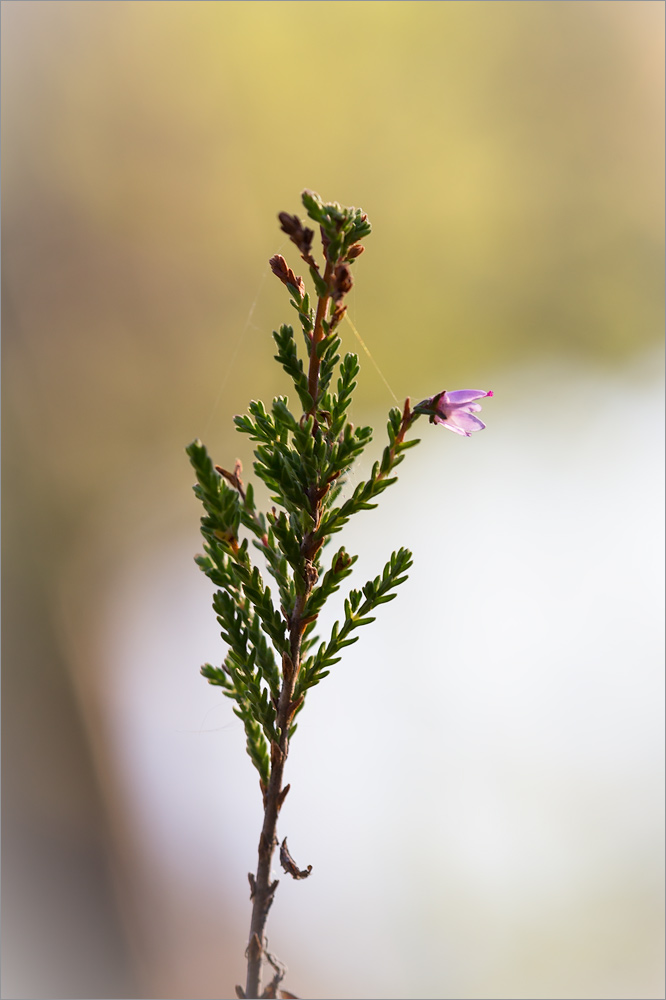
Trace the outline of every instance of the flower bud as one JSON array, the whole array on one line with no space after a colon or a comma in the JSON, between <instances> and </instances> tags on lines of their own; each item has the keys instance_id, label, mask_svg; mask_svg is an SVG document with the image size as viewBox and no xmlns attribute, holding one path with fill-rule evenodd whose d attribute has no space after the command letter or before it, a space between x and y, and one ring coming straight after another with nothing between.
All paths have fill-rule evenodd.
<instances>
[{"instance_id":1,"label":"flower bud","mask_svg":"<svg viewBox=\"0 0 666 1000\"><path fill-rule=\"evenodd\" d=\"M295 274L292 269L288 266L284 258L280 254L276 254L268 260L272 271L286 286L290 285L295 289L302 299L305 294L305 285L303 279Z\"/></svg>"},{"instance_id":2,"label":"flower bud","mask_svg":"<svg viewBox=\"0 0 666 1000\"><path fill-rule=\"evenodd\" d=\"M289 214L285 212L281 212L278 216L281 226L282 231L286 233L302 254L309 255L314 234L313 230L303 226L298 216Z\"/></svg>"},{"instance_id":3,"label":"flower bud","mask_svg":"<svg viewBox=\"0 0 666 1000\"><path fill-rule=\"evenodd\" d=\"M352 261L358 257L365 251L365 247L359 243L351 245L347 252L347 260Z\"/></svg>"},{"instance_id":4,"label":"flower bud","mask_svg":"<svg viewBox=\"0 0 666 1000\"><path fill-rule=\"evenodd\" d=\"M485 428L485 424L474 414L482 409L476 400L481 398L494 396L492 391L474 390L455 390L453 391L443 391L429 398L422 401L414 407L414 412L429 415L431 423L441 423L457 434L469 436L474 432Z\"/></svg>"},{"instance_id":5,"label":"flower bud","mask_svg":"<svg viewBox=\"0 0 666 1000\"><path fill-rule=\"evenodd\" d=\"M350 268L347 263L342 262L336 268L334 274L334 281L331 295L336 302L343 298L351 289L353 285L353 280Z\"/></svg>"}]
</instances>

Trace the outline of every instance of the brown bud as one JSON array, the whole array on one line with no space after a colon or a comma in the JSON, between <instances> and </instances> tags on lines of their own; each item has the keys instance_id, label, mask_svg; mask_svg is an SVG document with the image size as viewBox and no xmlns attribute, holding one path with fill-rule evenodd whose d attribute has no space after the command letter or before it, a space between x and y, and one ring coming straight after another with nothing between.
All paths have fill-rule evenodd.
<instances>
[{"instance_id":1,"label":"brown bud","mask_svg":"<svg viewBox=\"0 0 666 1000\"><path fill-rule=\"evenodd\" d=\"M289 214L285 212L281 212L278 216L281 226L282 231L286 233L302 254L307 256L310 252L314 234L313 230L303 226L298 216Z\"/></svg>"},{"instance_id":2,"label":"brown bud","mask_svg":"<svg viewBox=\"0 0 666 1000\"><path fill-rule=\"evenodd\" d=\"M273 272L280 280L284 281L288 270L288 267L284 258L279 254L274 254L269 260L269 264Z\"/></svg>"},{"instance_id":3,"label":"brown bud","mask_svg":"<svg viewBox=\"0 0 666 1000\"><path fill-rule=\"evenodd\" d=\"M335 328L340 323L347 311L347 307L337 303L331 316L329 331Z\"/></svg>"},{"instance_id":4,"label":"brown bud","mask_svg":"<svg viewBox=\"0 0 666 1000\"><path fill-rule=\"evenodd\" d=\"M305 286L302 277L296 276L292 269L288 266L284 258L280 254L276 254L268 260L272 271L283 284L292 286L296 288L301 298L305 295Z\"/></svg>"},{"instance_id":5,"label":"brown bud","mask_svg":"<svg viewBox=\"0 0 666 1000\"><path fill-rule=\"evenodd\" d=\"M334 279L332 291L332 298L337 301L344 297L351 289L353 284L353 278L349 266L343 262L336 267L334 274Z\"/></svg>"},{"instance_id":6,"label":"brown bud","mask_svg":"<svg viewBox=\"0 0 666 1000\"><path fill-rule=\"evenodd\" d=\"M281 212L277 215L281 225L281 230L291 237L302 230L302 225L298 216L283 212Z\"/></svg>"},{"instance_id":7,"label":"brown bud","mask_svg":"<svg viewBox=\"0 0 666 1000\"><path fill-rule=\"evenodd\" d=\"M361 255L365 251L365 247L361 244L357 243L352 245L349 249L347 253L347 260L350 261L355 259Z\"/></svg>"}]
</instances>

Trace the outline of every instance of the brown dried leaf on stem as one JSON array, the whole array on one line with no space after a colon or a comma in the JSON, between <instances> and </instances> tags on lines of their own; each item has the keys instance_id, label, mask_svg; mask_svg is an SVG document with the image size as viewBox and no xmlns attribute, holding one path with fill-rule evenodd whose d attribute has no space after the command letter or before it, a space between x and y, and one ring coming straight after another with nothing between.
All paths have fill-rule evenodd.
<instances>
[{"instance_id":1,"label":"brown dried leaf on stem","mask_svg":"<svg viewBox=\"0 0 666 1000\"><path fill-rule=\"evenodd\" d=\"M219 475L226 479L239 493L242 499L245 500L245 492L243 488L243 484L241 479L242 465L241 461L238 459L235 464L234 470L233 474L218 465L215 465L215 469Z\"/></svg>"},{"instance_id":2,"label":"brown dried leaf on stem","mask_svg":"<svg viewBox=\"0 0 666 1000\"><path fill-rule=\"evenodd\" d=\"M282 866L286 873L290 874L296 880L307 878L312 871L312 865L308 865L307 869L300 870L291 856L287 848L287 839L285 836L280 849L280 861Z\"/></svg>"}]
</instances>

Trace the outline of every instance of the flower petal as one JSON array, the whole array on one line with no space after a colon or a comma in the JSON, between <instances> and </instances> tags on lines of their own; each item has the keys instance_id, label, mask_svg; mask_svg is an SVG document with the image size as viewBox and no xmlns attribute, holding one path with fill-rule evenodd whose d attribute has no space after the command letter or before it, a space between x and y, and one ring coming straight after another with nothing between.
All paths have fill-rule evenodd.
<instances>
[{"instance_id":1,"label":"flower petal","mask_svg":"<svg viewBox=\"0 0 666 1000\"><path fill-rule=\"evenodd\" d=\"M471 413L461 409L454 409L450 414L445 424L453 429L461 429L457 432L468 434L485 428L486 425L478 418Z\"/></svg>"},{"instance_id":2,"label":"flower petal","mask_svg":"<svg viewBox=\"0 0 666 1000\"><path fill-rule=\"evenodd\" d=\"M441 423L450 430L460 435L465 436L472 436L469 432L464 430L461 428L456 426L449 421L437 421L435 422Z\"/></svg>"},{"instance_id":3,"label":"flower petal","mask_svg":"<svg viewBox=\"0 0 666 1000\"><path fill-rule=\"evenodd\" d=\"M486 391L476 390L456 390L445 393L443 398L446 404L460 405L489 395Z\"/></svg>"}]
</instances>

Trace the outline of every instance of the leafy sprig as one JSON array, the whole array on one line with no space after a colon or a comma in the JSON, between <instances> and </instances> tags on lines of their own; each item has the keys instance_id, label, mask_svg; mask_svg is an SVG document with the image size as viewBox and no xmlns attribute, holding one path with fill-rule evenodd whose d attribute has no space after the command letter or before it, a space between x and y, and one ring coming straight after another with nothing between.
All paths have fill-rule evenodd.
<instances>
[{"instance_id":1,"label":"leafy sprig","mask_svg":"<svg viewBox=\"0 0 666 1000\"><path fill-rule=\"evenodd\" d=\"M392 554L381 575L365 584L361 590L351 590L344 604L345 616L342 625L338 621L334 624L328 643L322 643L317 653L304 662L296 689L298 695L303 694L331 672L329 668L340 660L340 653L343 648L356 642L359 636L349 637L354 630L375 620L370 614L381 604L393 600L397 595L392 591L407 579L407 572L412 564L412 555L407 549L402 548Z\"/></svg>"},{"instance_id":2,"label":"leafy sprig","mask_svg":"<svg viewBox=\"0 0 666 1000\"><path fill-rule=\"evenodd\" d=\"M317 685L340 659L341 650L357 640L356 630L372 622L378 606L394 599L397 587L406 580L412 554L402 548L392 554L381 575L346 594L343 619L334 623L327 641L316 637L317 622L325 604L352 573L356 558L340 546L324 569L321 559L325 544L358 512L374 507L381 492L396 481L395 470L414 441L404 439L417 415L409 406L389 411L387 444L367 480L359 483L349 498L338 503L347 472L373 440L371 427L354 427L347 417L360 370L356 354L342 354L337 328L345 314L345 298L353 286L352 266L372 228L363 210L323 202L315 192L304 191L301 198L308 217L319 230L324 258L318 262L313 253L314 231L294 215L280 213L280 225L299 252L313 286L312 299L303 280L279 254L270 259L271 270L285 286L300 323L306 355L302 355L292 326L284 323L273 334L277 360L291 381L299 411L292 410L288 396L277 396L269 407L253 399L246 414L235 417L236 428L254 442L254 474L268 489L273 507L264 513L256 508L253 486L243 484L239 461L232 472L214 463L198 439L186 449L196 475L195 493L203 506L201 525L205 551L195 561L216 587L212 603L227 650L222 666L203 665L201 674L234 702L234 711L244 724L248 754L259 775L265 808L256 879L250 875L253 905L246 989L237 988L237 996L258 997L266 918L277 883L269 880L277 817L289 786L282 787L284 764L308 690ZM276 599L250 554L259 552L274 586ZM290 857L286 869L296 878L304 875Z\"/></svg>"}]
</instances>

